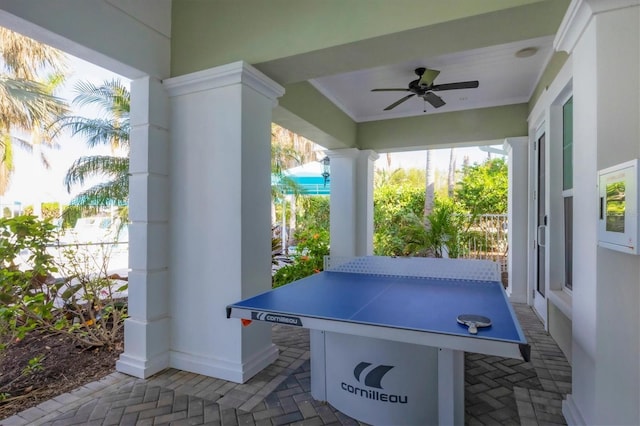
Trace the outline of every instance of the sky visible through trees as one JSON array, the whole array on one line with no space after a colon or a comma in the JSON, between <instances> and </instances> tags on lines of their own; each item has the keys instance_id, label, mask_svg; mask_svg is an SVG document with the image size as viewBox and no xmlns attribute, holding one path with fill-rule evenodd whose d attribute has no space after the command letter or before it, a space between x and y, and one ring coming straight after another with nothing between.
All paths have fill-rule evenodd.
<instances>
[{"instance_id":1,"label":"sky visible through trees","mask_svg":"<svg viewBox=\"0 0 640 426\"><path fill-rule=\"evenodd\" d=\"M61 149L55 150L47 149L47 156L51 163L51 168L47 171L33 155L18 148L14 148L15 171L8 192L0 198L0 206L12 206L17 202L21 203L22 208L32 204L36 200L43 202L60 202L64 204L73 197L75 193L80 192L80 188L75 189L74 194L68 194L64 188L63 179L66 172L75 159L90 153L95 154L103 153L109 155L109 147L88 149L84 140L80 137L71 138L66 131L58 140ZM70 73L59 95L71 105L71 101L76 95L73 90L74 84L78 81L89 81L99 85L106 80L118 78L128 85L129 80L109 71L71 56L67 54ZM83 115L91 114L91 112L77 112Z\"/></svg>"}]
</instances>

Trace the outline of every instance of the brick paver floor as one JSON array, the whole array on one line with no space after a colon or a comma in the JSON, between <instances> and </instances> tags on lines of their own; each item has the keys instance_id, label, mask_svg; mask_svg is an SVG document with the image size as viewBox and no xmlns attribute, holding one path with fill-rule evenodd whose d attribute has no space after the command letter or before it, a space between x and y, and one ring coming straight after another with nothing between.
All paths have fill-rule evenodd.
<instances>
[{"instance_id":1,"label":"brick paver floor","mask_svg":"<svg viewBox=\"0 0 640 426\"><path fill-rule=\"evenodd\" d=\"M314 400L310 394L309 334L307 330L275 325L274 330L274 342L279 346L280 355L277 361L243 385L173 369L169 369L149 379L138 379L119 373L114 373L99 381L92 383L43 403L0 422L0 426L33 425L67 426L76 425L282 425L357 425L361 423L341 413L328 404ZM530 307L516 303L514 307L531 347L531 362L470 353L465 355L465 425L566 425L561 410L561 401L571 390L571 369L565 357Z\"/></svg>"}]
</instances>

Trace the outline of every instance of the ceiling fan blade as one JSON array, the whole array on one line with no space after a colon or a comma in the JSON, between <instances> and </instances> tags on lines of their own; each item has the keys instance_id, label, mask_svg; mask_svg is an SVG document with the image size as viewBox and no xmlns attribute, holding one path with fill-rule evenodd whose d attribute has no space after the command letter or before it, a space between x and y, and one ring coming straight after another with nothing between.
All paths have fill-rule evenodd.
<instances>
[{"instance_id":1,"label":"ceiling fan blade","mask_svg":"<svg viewBox=\"0 0 640 426\"><path fill-rule=\"evenodd\" d=\"M419 85L425 87L427 87L431 85L435 79L440 73L438 70L426 69L422 75L419 81Z\"/></svg>"},{"instance_id":2,"label":"ceiling fan blade","mask_svg":"<svg viewBox=\"0 0 640 426\"><path fill-rule=\"evenodd\" d=\"M373 92L378 91L409 91L409 89L405 88L382 88L378 89L374 89L370 90Z\"/></svg>"},{"instance_id":3,"label":"ceiling fan blade","mask_svg":"<svg viewBox=\"0 0 640 426\"><path fill-rule=\"evenodd\" d=\"M479 81L467 81L465 82L449 83L445 84L435 85L429 89L431 90L438 91L448 90L461 89L475 88L479 87Z\"/></svg>"},{"instance_id":4,"label":"ceiling fan blade","mask_svg":"<svg viewBox=\"0 0 640 426\"><path fill-rule=\"evenodd\" d=\"M390 110L394 108L407 100L412 97L416 95L415 94L411 94L404 97L390 105L383 109L386 111Z\"/></svg>"},{"instance_id":5,"label":"ceiling fan blade","mask_svg":"<svg viewBox=\"0 0 640 426\"><path fill-rule=\"evenodd\" d=\"M444 105L445 105L445 103L442 98L431 92L427 92L423 97L423 99L431 104L434 108L438 108Z\"/></svg>"}]
</instances>

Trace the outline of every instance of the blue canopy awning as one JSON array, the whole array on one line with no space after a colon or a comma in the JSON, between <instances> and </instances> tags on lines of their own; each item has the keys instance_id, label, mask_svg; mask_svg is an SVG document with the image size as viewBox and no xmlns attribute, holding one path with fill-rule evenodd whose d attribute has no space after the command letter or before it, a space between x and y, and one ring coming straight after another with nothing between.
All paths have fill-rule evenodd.
<instances>
[{"instance_id":1,"label":"blue canopy awning","mask_svg":"<svg viewBox=\"0 0 640 426\"><path fill-rule=\"evenodd\" d=\"M291 180L296 184L300 193L307 195L330 195L330 177L326 182L322 175L323 171L323 165L319 162L312 162L300 166L285 170L282 175ZM272 185L279 185L281 180L279 176L272 175L271 180ZM283 192L286 194L291 194L295 192L285 185L282 185Z\"/></svg>"}]
</instances>

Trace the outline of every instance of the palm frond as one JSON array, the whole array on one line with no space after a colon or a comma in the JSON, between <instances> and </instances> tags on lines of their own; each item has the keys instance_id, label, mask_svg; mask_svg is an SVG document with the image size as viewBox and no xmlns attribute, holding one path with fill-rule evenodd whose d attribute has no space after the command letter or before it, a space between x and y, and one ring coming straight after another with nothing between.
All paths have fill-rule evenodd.
<instances>
[{"instance_id":1,"label":"palm frond","mask_svg":"<svg viewBox=\"0 0 640 426\"><path fill-rule=\"evenodd\" d=\"M64 184L69 193L72 187L78 185L83 185L87 179L95 177L107 177L115 180L120 179L123 175L128 181L129 157L99 156L89 156L79 158L71 165L64 178Z\"/></svg>"},{"instance_id":2,"label":"palm frond","mask_svg":"<svg viewBox=\"0 0 640 426\"><path fill-rule=\"evenodd\" d=\"M59 134L63 129L68 128L73 136L79 135L85 137L87 146L91 148L110 144L125 148L129 148L129 138L130 128L128 120L124 120L119 123L109 119L97 118L89 118L78 116L66 116L57 121L53 130L54 134Z\"/></svg>"},{"instance_id":3,"label":"palm frond","mask_svg":"<svg viewBox=\"0 0 640 426\"><path fill-rule=\"evenodd\" d=\"M11 140L11 135L7 132L2 132L0 135L0 194L4 194L8 189L14 167L13 160L13 154Z\"/></svg>"},{"instance_id":4,"label":"palm frond","mask_svg":"<svg viewBox=\"0 0 640 426\"><path fill-rule=\"evenodd\" d=\"M114 79L109 81L105 81L99 86L87 81L81 81L75 84L74 90L77 94L73 101L74 105L80 107L88 105L96 105L103 109L104 112L119 117L130 114L130 92L120 80Z\"/></svg>"},{"instance_id":5,"label":"palm frond","mask_svg":"<svg viewBox=\"0 0 640 426\"><path fill-rule=\"evenodd\" d=\"M128 204L128 195L129 191L128 182L128 176L101 183L86 190L75 196L70 202L71 205L87 207L100 207L123 206Z\"/></svg>"},{"instance_id":6,"label":"palm frond","mask_svg":"<svg viewBox=\"0 0 640 426\"><path fill-rule=\"evenodd\" d=\"M50 94L48 88L44 84L29 80L12 78L5 75L0 75L0 124L6 129L15 126L28 130L42 123L51 122L53 118L62 115L67 112L67 105L63 100Z\"/></svg>"},{"instance_id":7,"label":"palm frond","mask_svg":"<svg viewBox=\"0 0 640 426\"><path fill-rule=\"evenodd\" d=\"M64 53L50 46L41 43L5 28L0 28L0 54L4 63L4 67L14 76L26 79L35 80L39 72L46 68L52 70L57 73L63 73L67 70L66 61L66 57Z\"/></svg>"}]
</instances>

